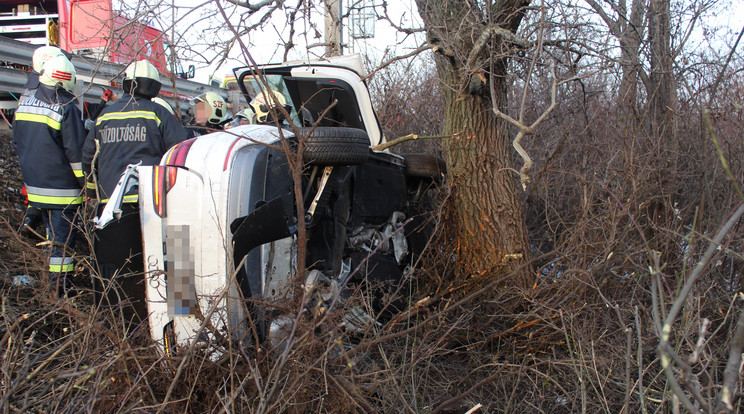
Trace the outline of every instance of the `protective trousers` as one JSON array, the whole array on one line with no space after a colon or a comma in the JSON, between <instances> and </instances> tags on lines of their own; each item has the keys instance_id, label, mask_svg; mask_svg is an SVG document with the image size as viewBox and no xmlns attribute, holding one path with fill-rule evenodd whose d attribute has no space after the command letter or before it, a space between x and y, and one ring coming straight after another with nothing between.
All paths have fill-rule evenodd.
<instances>
[{"instance_id":1,"label":"protective trousers","mask_svg":"<svg viewBox=\"0 0 744 414\"><path fill-rule=\"evenodd\" d=\"M58 295L62 296L66 294L73 288L72 279L74 268L73 250L78 231L75 221L77 216L78 210L78 206L73 206L62 209L41 209L43 220L45 227L47 240L51 242L49 258L49 274L50 288L57 291Z\"/></svg>"},{"instance_id":2,"label":"protective trousers","mask_svg":"<svg viewBox=\"0 0 744 414\"><path fill-rule=\"evenodd\" d=\"M122 320L127 331L131 331L143 321L147 320L147 310L145 300L145 284L139 209L136 203L122 203L121 207L122 213L120 218L111 222L103 229L94 231L94 251L98 265L100 276L95 276L93 281L96 301L104 312L113 315L116 320ZM99 206L99 216L104 206Z\"/></svg>"}]
</instances>

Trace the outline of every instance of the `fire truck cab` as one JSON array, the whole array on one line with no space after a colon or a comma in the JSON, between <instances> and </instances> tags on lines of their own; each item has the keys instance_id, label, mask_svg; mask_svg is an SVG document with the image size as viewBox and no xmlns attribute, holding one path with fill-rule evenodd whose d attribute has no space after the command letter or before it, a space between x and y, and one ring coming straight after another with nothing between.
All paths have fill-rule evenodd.
<instances>
[{"instance_id":1,"label":"fire truck cab","mask_svg":"<svg viewBox=\"0 0 744 414\"><path fill-rule=\"evenodd\" d=\"M167 38L162 31L127 17L113 10L111 0L49 0L45 1L7 0L0 2L0 35L36 45L55 45L69 52L94 59L119 64L127 64L135 60L148 59L164 74L171 73L168 56L171 51ZM178 68L175 72L184 72Z\"/></svg>"}]
</instances>

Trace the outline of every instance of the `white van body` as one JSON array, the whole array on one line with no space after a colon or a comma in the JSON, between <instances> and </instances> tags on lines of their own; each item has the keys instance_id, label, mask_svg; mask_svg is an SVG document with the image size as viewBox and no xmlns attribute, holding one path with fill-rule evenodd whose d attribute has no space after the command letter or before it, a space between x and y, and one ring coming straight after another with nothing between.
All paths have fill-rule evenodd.
<instances>
[{"instance_id":1,"label":"white van body","mask_svg":"<svg viewBox=\"0 0 744 414\"><path fill-rule=\"evenodd\" d=\"M149 330L163 353L204 340L221 347L225 338L243 345L269 339L273 344L291 319L285 314L277 314L280 302L291 295L296 268L307 269L306 289L316 286L325 290L321 298L348 296L347 286L361 286L379 300L373 303L377 317L390 310L391 304L380 299L392 292L387 286L400 286L416 254L423 249L427 212L420 209L423 194L439 174L410 175L403 157L369 148L384 141L361 71L361 60L357 57L318 62L296 62L235 70L237 82L248 101L267 86L276 94L282 94L288 104L289 119L277 116L273 125L245 125L187 140L168 150L158 166L132 166L121 180L120 186L131 185L129 174L139 175L139 197ZM284 148L297 148L300 141L304 144L300 200L295 200L295 189ZM306 222L306 262L297 264L297 213L299 202ZM96 226L102 226L115 217L121 200L111 197ZM355 311L356 319L365 312Z\"/></svg>"},{"instance_id":2,"label":"white van body","mask_svg":"<svg viewBox=\"0 0 744 414\"><path fill-rule=\"evenodd\" d=\"M172 322L172 330L179 345L192 341L204 323L197 316L208 318L211 329L235 335L234 330L245 317L243 299L234 278L235 270L232 255L230 225L236 218L246 215L253 209L245 183L250 181L250 171L263 144L278 143L279 136L277 127L261 125L244 125L227 131L210 134L193 140L183 165L167 166L172 150L163 157L163 166L138 166L141 220L143 232L143 249L146 273L146 290L151 336L165 348L166 325ZM266 258L262 269L270 268L289 276L291 255L287 254L293 243L291 238L264 246L261 250L282 249L281 254L274 254ZM176 182L165 194L165 214L162 218L156 211L156 198L162 197L156 175L159 169L166 174L176 171ZM176 282L170 285L166 280L166 266ZM189 284L179 284L181 280L193 281ZM265 273L261 280L268 280Z\"/></svg>"}]
</instances>

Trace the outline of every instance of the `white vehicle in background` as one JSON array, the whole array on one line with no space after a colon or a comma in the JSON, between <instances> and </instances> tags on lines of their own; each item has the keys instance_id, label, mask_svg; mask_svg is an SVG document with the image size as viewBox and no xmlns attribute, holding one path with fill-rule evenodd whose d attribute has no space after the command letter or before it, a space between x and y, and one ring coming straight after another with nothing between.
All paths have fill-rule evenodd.
<instances>
[{"instance_id":1,"label":"white vehicle in background","mask_svg":"<svg viewBox=\"0 0 744 414\"><path fill-rule=\"evenodd\" d=\"M369 148L384 140L362 77L359 57L332 61L287 63L259 67L264 82L259 80L251 68L235 69L237 82L248 101L266 87L283 96L290 114L282 129L274 125L246 125L184 141L166 152L159 166L137 166L127 171L138 174L150 333L165 353L198 339L211 340L226 338L247 344L268 339L277 344L291 319L280 311L282 302L290 297L297 266L309 269L305 283L326 291L324 298L342 294L346 284L376 281L394 288L398 286L426 241L421 204L425 189L441 177L443 165L434 157L413 156L409 158ZM306 263L297 263L297 209L291 172L281 145L282 138L293 144L303 138L305 145L301 193L307 233ZM383 288L368 291L377 297L373 318L391 308L382 301ZM113 197L101 218L113 217L119 205ZM295 124L300 136L296 137L287 123ZM132 185L129 178L123 176L120 186Z\"/></svg>"}]
</instances>

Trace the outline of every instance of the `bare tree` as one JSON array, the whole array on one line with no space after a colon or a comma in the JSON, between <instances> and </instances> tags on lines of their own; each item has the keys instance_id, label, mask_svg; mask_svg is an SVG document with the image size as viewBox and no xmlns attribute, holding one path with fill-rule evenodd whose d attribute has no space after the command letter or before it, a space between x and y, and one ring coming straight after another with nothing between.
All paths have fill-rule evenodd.
<instances>
[{"instance_id":1,"label":"bare tree","mask_svg":"<svg viewBox=\"0 0 744 414\"><path fill-rule=\"evenodd\" d=\"M426 25L429 42L435 46L435 59L445 102L444 134L452 137L442 142L454 196L452 205L454 220L451 232L458 242L458 260L461 276L481 274L501 268L506 257L514 258L509 268L514 269L527 261L529 253L527 232L524 222L517 178L513 170L512 153L506 121L497 115L491 108L498 108L504 111L507 105L507 70L514 37L530 0L467 2L436 0L417 0L418 9Z\"/></svg>"}]
</instances>

